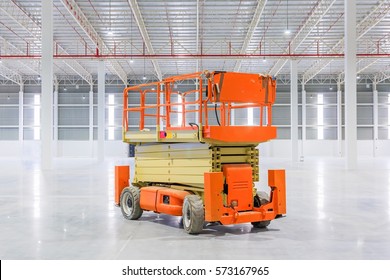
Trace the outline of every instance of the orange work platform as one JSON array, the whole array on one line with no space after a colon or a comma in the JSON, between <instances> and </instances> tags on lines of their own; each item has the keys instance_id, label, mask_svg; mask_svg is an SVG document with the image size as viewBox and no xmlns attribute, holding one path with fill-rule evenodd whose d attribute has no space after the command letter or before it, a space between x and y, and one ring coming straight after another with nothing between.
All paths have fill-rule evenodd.
<instances>
[{"instance_id":1,"label":"orange work platform","mask_svg":"<svg viewBox=\"0 0 390 280\"><path fill-rule=\"evenodd\" d=\"M130 143L153 142L192 142L225 143L260 143L276 138L276 128L272 126L272 106L275 100L276 81L271 77L258 74L239 73L229 72L211 72L205 71L197 73L167 78L161 81L129 87L124 90L123 127L123 141ZM259 123L247 126L239 126L231 124L232 114L241 110L251 108L257 112L254 117ZM182 83L195 80L193 88L182 91L178 90ZM134 107L128 101L132 98L139 101L140 106ZM140 119L139 123L135 125L129 125L132 119ZM194 121L189 123L190 116Z\"/></svg>"}]
</instances>

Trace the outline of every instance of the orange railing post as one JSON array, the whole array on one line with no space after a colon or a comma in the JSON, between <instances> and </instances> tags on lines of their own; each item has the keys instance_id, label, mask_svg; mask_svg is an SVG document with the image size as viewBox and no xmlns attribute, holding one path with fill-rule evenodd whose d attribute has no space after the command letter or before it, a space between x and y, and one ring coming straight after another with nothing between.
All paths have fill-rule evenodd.
<instances>
[{"instance_id":1,"label":"orange railing post","mask_svg":"<svg viewBox=\"0 0 390 280\"><path fill-rule=\"evenodd\" d=\"M199 92L198 105L198 109L199 113L198 120L199 124L202 124L203 117L202 112L202 102L203 96L202 98L203 92L203 84L202 79L199 79Z\"/></svg>"},{"instance_id":2,"label":"orange railing post","mask_svg":"<svg viewBox=\"0 0 390 280\"><path fill-rule=\"evenodd\" d=\"M157 106L156 111L156 125L159 126L160 126L160 84L158 84L157 87L157 98L156 102Z\"/></svg>"},{"instance_id":3,"label":"orange railing post","mask_svg":"<svg viewBox=\"0 0 390 280\"><path fill-rule=\"evenodd\" d=\"M147 92L143 91L141 93L141 97L140 104L141 102L140 106L141 104L140 111L140 130L144 130L145 126L145 107L144 109L145 103L145 93Z\"/></svg>"},{"instance_id":4,"label":"orange railing post","mask_svg":"<svg viewBox=\"0 0 390 280\"><path fill-rule=\"evenodd\" d=\"M182 109L181 111L182 117L182 121L181 126L184 127L185 127L186 119L186 112L185 108L186 110L185 101L185 97L184 94L181 98L182 103L181 105Z\"/></svg>"},{"instance_id":5,"label":"orange railing post","mask_svg":"<svg viewBox=\"0 0 390 280\"><path fill-rule=\"evenodd\" d=\"M231 124L231 104L229 101L228 105L227 116L227 126L230 126Z\"/></svg>"},{"instance_id":6,"label":"orange railing post","mask_svg":"<svg viewBox=\"0 0 390 280\"><path fill-rule=\"evenodd\" d=\"M168 81L166 84L165 82L165 102L166 120L166 127L169 128L171 127L170 119L171 109L170 103L171 91L171 85Z\"/></svg>"},{"instance_id":7,"label":"orange railing post","mask_svg":"<svg viewBox=\"0 0 390 280\"><path fill-rule=\"evenodd\" d=\"M127 112L128 106L128 90L126 89L124 90L123 103L123 112L122 127L123 133L126 133L128 129L128 110Z\"/></svg>"}]
</instances>

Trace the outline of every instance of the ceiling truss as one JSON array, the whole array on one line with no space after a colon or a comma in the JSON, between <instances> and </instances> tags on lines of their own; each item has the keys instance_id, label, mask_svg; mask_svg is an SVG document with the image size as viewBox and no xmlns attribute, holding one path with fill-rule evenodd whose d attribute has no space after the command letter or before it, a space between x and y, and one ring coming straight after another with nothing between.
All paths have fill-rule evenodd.
<instances>
[{"instance_id":1,"label":"ceiling truss","mask_svg":"<svg viewBox=\"0 0 390 280\"><path fill-rule=\"evenodd\" d=\"M5 13L30 34L31 34L33 42L41 42L41 28L40 23L31 18L14 0L8 2L6 1L1 1L0 9ZM68 62L64 64L68 65L72 65L74 67L69 67L73 70L78 68L78 71L74 71L78 74L83 72L83 78L86 78L87 83L91 81L91 75L76 61L70 63ZM64 54L68 54L65 50L59 46Z\"/></svg>"},{"instance_id":2,"label":"ceiling truss","mask_svg":"<svg viewBox=\"0 0 390 280\"><path fill-rule=\"evenodd\" d=\"M242 46L240 51L240 55L246 53L248 46L251 41L254 34L255 30L259 23L261 18L262 18L262 14L264 10L267 0L259 0L255 10L254 15L250 24L246 35ZM234 68L234 71L237 72L240 70L242 61L238 60Z\"/></svg>"},{"instance_id":3,"label":"ceiling truss","mask_svg":"<svg viewBox=\"0 0 390 280\"><path fill-rule=\"evenodd\" d=\"M166 1L151 0L145 1L127 0L94 1L88 0L53 0L54 39L54 72L59 77L76 75L90 86L96 82L97 60L104 60L110 81L116 79L126 85L135 80L142 82L146 73L154 73L146 79L161 79L165 76L181 74L204 70L257 72L286 77L290 70L286 61L297 59L299 76L304 82L318 81L318 76L329 73L342 78L344 74L344 41L343 10L344 0L288 1L247 0L226 2L215 0L178 1L174 0ZM41 0L1 0L0 5L0 57L3 81L7 78L7 83L13 81L19 83L21 78L26 81L38 80L41 70ZM377 76L380 81L388 80L390 60L390 0L358 0L357 4L357 75L369 77ZM292 34L285 35L286 25Z\"/></svg>"},{"instance_id":4,"label":"ceiling truss","mask_svg":"<svg viewBox=\"0 0 390 280\"><path fill-rule=\"evenodd\" d=\"M0 76L1 76L19 85L21 85L23 84L23 80L21 75L3 64L4 63L0 63Z\"/></svg>"},{"instance_id":5,"label":"ceiling truss","mask_svg":"<svg viewBox=\"0 0 390 280\"><path fill-rule=\"evenodd\" d=\"M314 29L318 25L322 18L326 15L330 8L335 2L335 0L321 0L323 1L318 1L311 14L303 25L298 31L294 37L291 41L289 47L285 51L285 53L294 53L302 43ZM272 76L276 76L285 65L288 61L285 59L279 59L274 65L268 73Z\"/></svg>"},{"instance_id":6,"label":"ceiling truss","mask_svg":"<svg viewBox=\"0 0 390 280\"><path fill-rule=\"evenodd\" d=\"M103 40L91 24L85 15L77 4L75 0L61 0L62 3L68 11L87 35L90 39L96 46L100 52L111 54L111 50L108 48ZM125 85L127 85L127 75L118 61L110 61L109 63L115 72Z\"/></svg>"},{"instance_id":7,"label":"ceiling truss","mask_svg":"<svg viewBox=\"0 0 390 280\"><path fill-rule=\"evenodd\" d=\"M390 8L390 1L386 0L381 0L378 5L374 7L370 13L357 25L357 33L356 39L357 41L361 38L372 28L377 24L385 17L388 15ZM319 73L331 63L331 61L320 61L320 60L315 63L305 72L303 76L305 81L309 81L311 79ZM344 45L344 36L334 45L330 51L330 53L339 53L343 51Z\"/></svg>"},{"instance_id":8,"label":"ceiling truss","mask_svg":"<svg viewBox=\"0 0 390 280\"><path fill-rule=\"evenodd\" d=\"M144 20L141 13L140 9L136 0L128 0L128 3L133 13L135 20L137 24L147 50L150 55L154 55L155 53L147 30L145 26ZM158 79L162 81L162 75L161 70L157 61L153 59L151 61Z\"/></svg>"}]
</instances>

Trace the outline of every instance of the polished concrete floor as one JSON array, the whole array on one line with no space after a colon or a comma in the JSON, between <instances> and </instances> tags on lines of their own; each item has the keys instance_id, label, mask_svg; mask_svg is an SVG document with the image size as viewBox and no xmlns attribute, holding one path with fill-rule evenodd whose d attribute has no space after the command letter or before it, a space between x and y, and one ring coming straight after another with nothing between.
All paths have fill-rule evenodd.
<instances>
[{"instance_id":1,"label":"polished concrete floor","mask_svg":"<svg viewBox=\"0 0 390 280\"><path fill-rule=\"evenodd\" d=\"M272 159L262 158L261 163L261 180L266 183L266 168L285 168L287 172L287 217L272 222L268 229L262 230L254 229L249 224L230 226L209 226L199 235L188 235L179 227L179 218L146 212L137 222L123 219L119 208L113 205L114 164L129 164L128 159L108 160L104 163L83 159L55 159L53 171L41 171L38 163L33 161L0 159L0 259L337 259L390 259L390 159L360 159L358 170L346 172L343 159L307 159L303 162L293 164L287 159Z\"/></svg>"}]
</instances>

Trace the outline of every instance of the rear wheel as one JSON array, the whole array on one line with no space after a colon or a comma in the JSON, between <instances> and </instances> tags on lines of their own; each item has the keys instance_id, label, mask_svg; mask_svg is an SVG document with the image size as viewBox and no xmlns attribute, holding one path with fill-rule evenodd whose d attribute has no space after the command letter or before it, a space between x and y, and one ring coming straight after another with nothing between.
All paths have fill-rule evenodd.
<instances>
[{"instance_id":1,"label":"rear wheel","mask_svg":"<svg viewBox=\"0 0 390 280\"><path fill-rule=\"evenodd\" d=\"M189 195L185 197L183 205L183 227L186 232L190 234L196 234L201 232L203 228L204 222L204 211L202 199L197 195Z\"/></svg>"},{"instance_id":2,"label":"rear wheel","mask_svg":"<svg viewBox=\"0 0 390 280\"><path fill-rule=\"evenodd\" d=\"M126 219L132 220L136 220L140 218L143 212L143 211L140 207L140 192L139 188L133 186L129 186L131 187L124 188L121 194L120 201L121 212Z\"/></svg>"},{"instance_id":3,"label":"rear wheel","mask_svg":"<svg viewBox=\"0 0 390 280\"><path fill-rule=\"evenodd\" d=\"M258 192L256 196L254 198L254 207L259 207L268 203L269 203L269 196L267 193L263 192ZM266 228L270 223L270 221L261 221L259 222L252 222L252 225L256 228Z\"/></svg>"}]
</instances>

